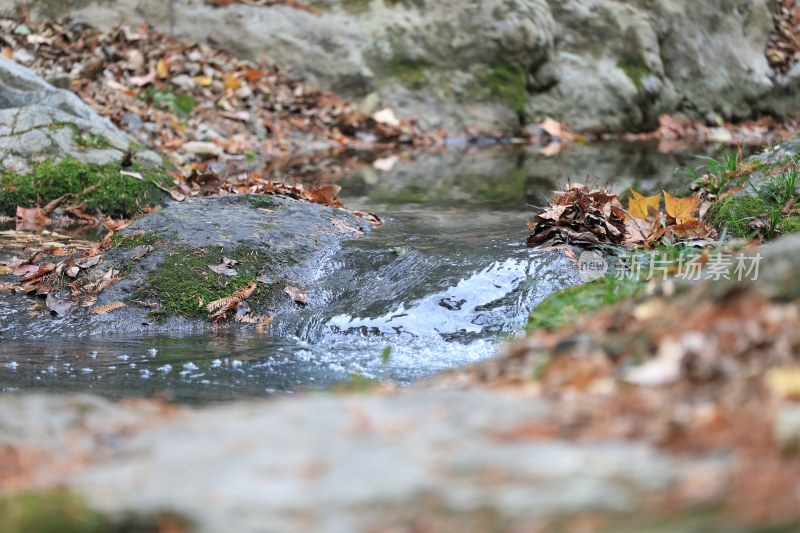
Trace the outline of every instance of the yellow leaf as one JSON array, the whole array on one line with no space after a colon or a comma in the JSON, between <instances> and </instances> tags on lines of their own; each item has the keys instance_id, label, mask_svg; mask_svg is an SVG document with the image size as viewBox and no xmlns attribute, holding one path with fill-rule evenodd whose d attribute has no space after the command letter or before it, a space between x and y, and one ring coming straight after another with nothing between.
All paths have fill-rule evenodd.
<instances>
[{"instance_id":1,"label":"yellow leaf","mask_svg":"<svg viewBox=\"0 0 800 533\"><path fill-rule=\"evenodd\" d=\"M659 211L660 201L661 194L649 197L645 197L633 189L630 189L631 196L629 197L628 210L633 217L639 219L645 219L649 214L648 206L653 208L654 211Z\"/></svg>"},{"instance_id":2,"label":"yellow leaf","mask_svg":"<svg viewBox=\"0 0 800 533\"><path fill-rule=\"evenodd\" d=\"M157 63L157 67L156 69L158 77L163 80L167 79L169 76L169 67L164 59L160 59Z\"/></svg>"},{"instance_id":3,"label":"yellow leaf","mask_svg":"<svg viewBox=\"0 0 800 533\"><path fill-rule=\"evenodd\" d=\"M785 399L791 399L800 397L800 369L792 367L777 367L770 370L766 376L767 383L770 389L779 397Z\"/></svg>"},{"instance_id":4,"label":"yellow leaf","mask_svg":"<svg viewBox=\"0 0 800 533\"><path fill-rule=\"evenodd\" d=\"M237 78L235 73L230 72L223 74L223 83L226 90L230 89L233 90L237 89L241 87L241 82Z\"/></svg>"},{"instance_id":5,"label":"yellow leaf","mask_svg":"<svg viewBox=\"0 0 800 533\"><path fill-rule=\"evenodd\" d=\"M696 194L685 198L676 198L663 190L667 214L676 219L677 225L696 220L693 215L698 211L702 201L700 195Z\"/></svg>"},{"instance_id":6,"label":"yellow leaf","mask_svg":"<svg viewBox=\"0 0 800 533\"><path fill-rule=\"evenodd\" d=\"M194 81L198 86L205 87L209 86L213 83L213 79L211 77L203 75L198 75L200 76L195 76L193 79Z\"/></svg>"}]
</instances>

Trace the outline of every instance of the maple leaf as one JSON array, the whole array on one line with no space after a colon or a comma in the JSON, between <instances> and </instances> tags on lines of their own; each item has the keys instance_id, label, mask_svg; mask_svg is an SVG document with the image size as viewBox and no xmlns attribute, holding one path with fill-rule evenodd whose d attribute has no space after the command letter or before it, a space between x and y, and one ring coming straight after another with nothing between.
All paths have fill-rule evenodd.
<instances>
[{"instance_id":1,"label":"maple leaf","mask_svg":"<svg viewBox=\"0 0 800 533\"><path fill-rule=\"evenodd\" d=\"M698 210L702 202L701 195L697 194L684 198L676 198L663 190L667 214L674 218L678 225L695 220L694 215Z\"/></svg>"},{"instance_id":2,"label":"maple leaf","mask_svg":"<svg viewBox=\"0 0 800 533\"><path fill-rule=\"evenodd\" d=\"M649 212L648 207L649 207L658 212L660 204L660 194L648 197L643 196L633 189L630 189L631 196L629 197L628 210L631 216L638 219L643 219L647 217Z\"/></svg>"}]
</instances>

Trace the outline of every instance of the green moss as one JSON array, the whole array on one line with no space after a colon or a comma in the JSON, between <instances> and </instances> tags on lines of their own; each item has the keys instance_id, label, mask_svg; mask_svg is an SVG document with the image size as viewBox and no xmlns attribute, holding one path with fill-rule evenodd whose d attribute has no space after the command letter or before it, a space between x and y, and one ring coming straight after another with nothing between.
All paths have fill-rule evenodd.
<instances>
[{"instance_id":1,"label":"green moss","mask_svg":"<svg viewBox=\"0 0 800 533\"><path fill-rule=\"evenodd\" d=\"M342 6L345 11L350 14L357 14L367 10L371 4L371 0L342 0L341 3Z\"/></svg>"},{"instance_id":2,"label":"green moss","mask_svg":"<svg viewBox=\"0 0 800 533\"><path fill-rule=\"evenodd\" d=\"M75 195L67 200L64 205L81 205L88 211L99 211L113 216L130 217L142 211L145 206L158 204L164 199L164 192L152 184L158 183L165 187L172 184L171 178L161 170L143 166L136 163L130 170L141 174L142 180L127 176L121 176L119 165L94 165L80 162L73 158L67 157L58 162L46 161L34 166L28 174L22 175L12 172L3 172L0 176L0 214L13 216L17 206L28 207L43 206L55 199L68 194ZM94 189L83 192L95 185Z\"/></svg>"},{"instance_id":3,"label":"green moss","mask_svg":"<svg viewBox=\"0 0 800 533\"><path fill-rule=\"evenodd\" d=\"M645 63L640 60L625 59L617 63L617 67L621 69L632 82L633 82L637 89L641 90L642 86L642 80L651 73L650 71Z\"/></svg>"},{"instance_id":4,"label":"green moss","mask_svg":"<svg viewBox=\"0 0 800 533\"><path fill-rule=\"evenodd\" d=\"M415 89L421 89L427 84L427 70L430 66L424 62L398 58L394 58L389 66L389 75L410 88Z\"/></svg>"},{"instance_id":5,"label":"green moss","mask_svg":"<svg viewBox=\"0 0 800 533\"><path fill-rule=\"evenodd\" d=\"M775 206L759 196L744 196L740 197L728 197L713 204L706 217L716 227L726 229L729 234L738 237L749 237L754 233L750 228L750 224L753 219L771 213Z\"/></svg>"},{"instance_id":6,"label":"green moss","mask_svg":"<svg viewBox=\"0 0 800 533\"><path fill-rule=\"evenodd\" d=\"M251 195L248 197L249 203L249 207L257 209L267 209L271 208L275 206L275 202L273 197L268 195Z\"/></svg>"},{"instance_id":7,"label":"green moss","mask_svg":"<svg viewBox=\"0 0 800 533\"><path fill-rule=\"evenodd\" d=\"M800 216L794 215L785 218L781 223L781 232L785 234L792 233L800 232Z\"/></svg>"},{"instance_id":8,"label":"green moss","mask_svg":"<svg viewBox=\"0 0 800 533\"><path fill-rule=\"evenodd\" d=\"M530 330L540 329L547 330L554 330L574 321L578 317L636 294L641 291L644 286L641 282L630 280L621 280L611 277L604 277L585 284L567 288L549 295L530 314L527 327Z\"/></svg>"},{"instance_id":9,"label":"green moss","mask_svg":"<svg viewBox=\"0 0 800 533\"><path fill-rule=\"evenodd\" d=\"M168 240L164 236L154 233L137 232L137 233L128 234L116 233L111 239L111 243L110 248L120 250L130 250L141 245L156 245L163 241Z\"/></svg>"},{"instance_id":10,"label":"green moss","mask_svg":"<svg viewBox=\"0 0 800 533\"><path fill-rule=\"evenodd\" d=\"M108 140L101 135L96 134L90 131L84 133L76 124L68 122L54 122L47 127L51 130L56 130L64 128L70 129L77 145L85 149L91 148L102 149L112 148L112 146Z\"/></svg>"},{"instance_id":11,"label":"green moss","mask_svg":"<svg viewBox=\"0 0 800 533\"><path fill-rule=\"evenodd\" d=\"M111 523L96 512L88 508L82 500L65 490L55 490L43 493L23 493L6 497L0 500L0 531L7 533L84 533L113 531Z\"/></svg>"},{"instance_id":12,"label":"green moss","mask_svg":"<svg viewBox=\"0 0 800 533\"><path fill-rule=\"evenodd\" d=\"M493 97L508 104L522 119L525 115L527 98L527 82L525 73L519 65L511 64L499 64L492 67L489 71L484 80L487 87Z\"/></svg>"},{"instance_id":13,"label":"green moss","mask_svg":"<svg viewBox=\"0 0 800 533\"><path fill-rule=\"evenodd\" d=\"M143 299L158 299L163 307L152 315L157 318L165 318L175 316L200 319L209 317L205 305L218 299L229 296L239 289L246 287L263 271L265 266L276 262L274 258L266 257L244 247L233 251L227 251L220 247L204 249L193 249L186 247L180 247L169 254L158 267L149 274L148 279L151 288L140 290L136 297ZM207 266L220 264L225 256L240 261L234 268L238 272L237 276L228 276L215 273ZM260 284L251 297L256 302L259 298L259 293L266 289Z\"/></svg>"}]
</instances>

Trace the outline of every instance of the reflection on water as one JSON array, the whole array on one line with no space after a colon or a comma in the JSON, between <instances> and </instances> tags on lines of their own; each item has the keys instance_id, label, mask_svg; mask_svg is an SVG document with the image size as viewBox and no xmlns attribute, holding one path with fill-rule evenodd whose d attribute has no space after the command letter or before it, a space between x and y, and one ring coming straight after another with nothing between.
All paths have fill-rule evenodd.
<instances>
[{"instance_id":1,"label":"reflection on water","mask_svg":"<svg viewBox=\"0 0 800 533\"><path fill-rule=\"evenodd\" d=\"M38 341L0 340L0 390L90 391L113 397L161 394L179 401L207 402L330 386L355 374L376 379L392 379L404 384L435 372L491 356L503 339L520 334L530 309L551 292L578 281L573 263L562 252L532 252L525 247L527 204L538 204L564 181L553 158L544 158L522 150L487 151L435 154L397 165L388 173L368 166L341 182L346 204L382 214L385 226L365 237L348 241L328 265L322 265L319 278L304 287L322 305L299 308L278 322L269 335L247 332L183 336L95 337ZM563 172L582 180L588 175L625 186L633 184L647 193L674 179L674 168L691 162L688 156L654 154L638 146L578 146L558 156Z\"/></svg>"}]
</instances>

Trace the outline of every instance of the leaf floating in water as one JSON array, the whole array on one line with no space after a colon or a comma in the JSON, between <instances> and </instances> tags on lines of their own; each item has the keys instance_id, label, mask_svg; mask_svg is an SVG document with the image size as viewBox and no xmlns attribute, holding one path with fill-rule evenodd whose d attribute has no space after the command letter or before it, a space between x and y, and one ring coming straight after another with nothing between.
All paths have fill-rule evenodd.
<instances>
[{"instance_id":1,"label":"leaf floating in water","mask_svg":"<svg viewBox=\"0 0 800 533\"><path fill-rule=\"evenodd\" d=\"M284 288L284 292L288 295L297 303L303 305L307 305L308 301L308 296L306 292L300 289L287 285Z\"/></svg>"}]
</instances>

